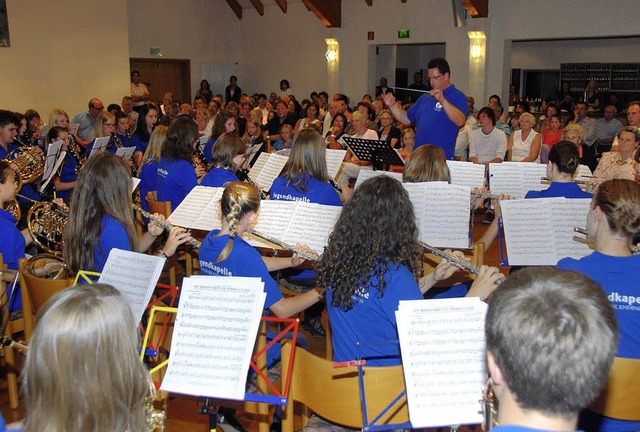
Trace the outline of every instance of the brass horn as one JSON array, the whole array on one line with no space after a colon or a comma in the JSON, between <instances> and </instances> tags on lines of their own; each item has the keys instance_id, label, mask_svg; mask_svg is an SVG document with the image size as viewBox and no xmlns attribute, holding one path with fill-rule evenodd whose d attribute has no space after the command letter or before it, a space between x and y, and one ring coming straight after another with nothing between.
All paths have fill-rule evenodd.
<instances>
[{"instance_id":1,"label":"brass horn","mask_svg":"<svg viewBox=\"0 0 640 432\"><path fill-rule=\"evenodd\" d=\"M6 160L11 163L19 174L20 182L17 189L20 189L22 183L32 183L42 176L44 169L44 158L38 156L35 152L32 147L21 147L14 150L7 155Z\"/></svg>"},{"instance_id":2,"label":"brass horn","mask_svg":"<svg viewBox=\"0 0 640 432\"><path fill-rule=\"evenodd\" d=\"M4 210L8 211L13 216L16 218L16 226L19 222L21 217L21 211L17 199L4 203Z\"/></svg>"},{"instance_id":3,"label":"brass horn","mask_svg":"<svg viewBox=\"0 0 640 432\"><path fill-rule=\"evenodd\" d=\"M33 241L40 247L49 253L58 256L62 256L64 232L68 217L66 213L59 210L55 209L55 204L50 202L37 202L32 206L27 215L28 229Z\"/></svg>"},{"instance_id":4,"label":"brass horn","mask_svg":"<svg viewBox=\"0 0 640 432\"><path fill-rule=\"evenodd\" d=\"M51 279L64 279L69 278L69 273L67 265L63 261L61 257L51 254L39 254L31 257L27 262L26 270L30 274L40 278Z\"/></svg>"}]
</instances>

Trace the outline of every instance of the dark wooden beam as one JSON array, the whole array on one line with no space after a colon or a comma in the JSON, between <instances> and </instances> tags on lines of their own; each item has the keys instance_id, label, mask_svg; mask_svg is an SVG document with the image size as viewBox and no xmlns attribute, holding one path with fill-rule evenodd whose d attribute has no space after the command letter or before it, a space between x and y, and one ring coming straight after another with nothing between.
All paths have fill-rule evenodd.
<instances>
[{"instance_id":1,"label":"dark wooden beam","mask_svg":"<svg viewBox=\"0 0 640 432\"><path fill-rule=\"evenodd\" d=\"M407 0L401 0L401 3L406 3Z\"/></svg>"},{"instance_id":2,"label":"dark wooden beam","mask_svg":"<svg viewBox=\"0 0 640 432\"><path fill-rule=\"evenodd\" d=\"M238 18L238 19L242 19L242 8L239 3L235 0L226 0L228 4Z\"/></svg>"},{"instance_id":3,"label":"dark wooden beam","mask_svg":"<svg viewBox=\"0 0 640 432\"><path fill-rule=\"evenodd\" d=\"M469 14L473 18L488 18L488 4L489 0L460 0Z\"/></svg>"},{"instance_id":4,"label":"dark wooden beam","mask_svg":"<svg viewBox=\"0 0 640 432\"><path fill-rule=\"evenodd\" d=\"M326 27L341 28L341 0L302 0L309 10L311 10L323 23Z\"/></svg>"},{"instance_id":5,"label":"dark wooden beam","mask_svg":"<svg viewBox=\"0 0 640 432\"><path fill-rule=\"evenodd\" d=\"M252 4L257 11L260 16L264 16L264 7L261 1L262 0L250 0Z\"/></svg>"},{"instance_id":6,"label":"dark wooden beam","mask_svg":"<svg viewBox=\"0 0 640 432\"><path fill-rule=\"evenodd\" d=\"M287 13L287 4L286 0L275 0L278 6L279 6L283 13Z\"/></svg>"},{"instance_id":7,"label":"dark wooden beam","mask_svg":"<svg viewBox=\"0 0 640 432\"><path fill-rule=\"evenodd\" d=\"M365 0L365 2L366 2L368 6L372 6L373 0Z\"/></svg>"}]
</instances>

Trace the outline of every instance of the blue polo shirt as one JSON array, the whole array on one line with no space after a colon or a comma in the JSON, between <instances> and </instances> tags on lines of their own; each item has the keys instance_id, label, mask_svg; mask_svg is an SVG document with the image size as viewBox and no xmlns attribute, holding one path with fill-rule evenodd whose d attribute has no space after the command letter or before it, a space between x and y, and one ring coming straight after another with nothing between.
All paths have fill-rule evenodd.
<instances>
[{"instance_id":1,"label":"blue polo shirt","mask_svg":"<svg viewBox=\"0 0 640 432\"><path fill-rule=\"evenodd\" d=\"M593 195L584 191L576 184L572 182L553 182L547 189L540 191L528 191L524 199L539 198L552 198L556 197L575 198L592 198Z\"/></svg>"},{"instance_id":2,"label":"blue polo shirt","mask_svg":"<svg viewBox=\"0 0 640 432\"><path fill-rule=\"evenodd\" d=\"M224 187L227 183L239 181L239 180L235 173L227 169L223 168L212 168L203 178L200 184L203 186L216 187Z\"/></svg>"},{"instance_id":3,"label":"blue polo shirt","mask_svg":"<svg viewBox=\"0 0 640 432\"><path fill-rule=\"evenodd\" d=\"M157 189L158 201L171 201L172 211L175 210L188 194L197 184L197 176L193 167L190 162L182 159L178 160L169 160L163 156L157 171Z\"/></svg>"},{"instance_id":4,"label":"blue polo shirt","mask_svg":"<svg viewBox=\"0 0 640 432\"><path fill-rule=\"evenodd\" d=\"M407 111L407 115L410 121L416 123L416 136L414 149L426 144L431 144L441 147L444 151L447 160L452 159L454 155L455 143L460 128L449 119L441 103L427 93L421 96L411 108ZM443 91L445 99L461 110L466 118L468 109L468 104L465 95L452 84Z\"/></svg>"}]
</instances>

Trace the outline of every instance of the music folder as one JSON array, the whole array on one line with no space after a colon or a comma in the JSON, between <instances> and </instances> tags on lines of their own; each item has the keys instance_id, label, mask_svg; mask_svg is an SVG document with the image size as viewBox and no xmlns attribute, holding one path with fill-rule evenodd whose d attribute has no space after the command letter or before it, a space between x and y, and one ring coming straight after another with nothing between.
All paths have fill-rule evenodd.
<instances>
[{"instance_id":1,"label":"music folder","mask_svg":"<svg viewBox=\"0 0 640 432\"><path fill-rule=\"evenodd\" d=\"M343 137L344 140L351 152L361 161L370 161L375 169L382 164L404 166L404 161L398 152L390 146L388 142L384 141L371 140L351 137Z\"/></svg>"}]
</instances>

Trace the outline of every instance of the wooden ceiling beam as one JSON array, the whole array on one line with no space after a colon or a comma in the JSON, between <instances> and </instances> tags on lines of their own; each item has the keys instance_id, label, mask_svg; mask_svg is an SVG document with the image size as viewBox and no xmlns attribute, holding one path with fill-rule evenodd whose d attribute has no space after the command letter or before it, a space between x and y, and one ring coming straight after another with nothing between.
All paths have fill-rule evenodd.
<instances>
[{"instance_id":1,"label":"wooden ceiling beam","mask_svg":"<svg viewBox=\"0 0 640 432\"><path fill-rule=\"evenodd\" d=\"M372 6L373 2L373 0L365 0L365 1L368 6Z\"/></svg>"},{"instance_id":2,"label":"wooden ceiling beam","mask_svg":"<svg viewBox=\"0 0 640 432\"><path fill-rule=\"evenodd\" d=\"M305 5L311 11L321 20L326 27L333 28L341 28L341 0L301 0Z\"/></svg>"},{"instance_id":3,"label":"wooden ceiling beam","mask_svg":"<svg viewBox=\"0 0 640 432\"><path fill-rule=\"evenodd\" d=\"M401 3L406 3L407 0L401 0Z\"/></svg>"},{"instance_id":4,"label":"wooden ceiling beam","mask_svg":"<svg viewBox=\"0 0 640 432\"><path fill-rule=\"evenodd\" d=\"M261 1L262 0L250 0L252 4L260 16L264 16L264 6Z\"/></svg>"},{"instance_id":5,"label":"wooden ceiling beam","mask_svg":"<svg viewBox=\"0 0 640 432\"><path fill-rule=\"evenodd\" d=\"M233 11L237 17L238 19L242 19L242 9L241 5L236 1L238 0L226 0L228 4Z\"/></svg>"},{"instance_id":6,"label":"wooden ceiling beam","mask_svg":"<svg viewBox=\"0 0 640 432\"><path fill-rule=\"evenodd\" d=\"M283 13L287 13L287 4L286 0L275 0L275 1L282 11Z\"/></svg>"},{"instance_id":7,"label":"wooden ceiling beam","mask_svg":"<svg viewBox=\"0 0 640 432\"><path fill-rule=\"evenodd\" d=\"M488 16L489 0L460 0L469 14L473 18L487 18Z\"/></svg>"}]
</instances>

